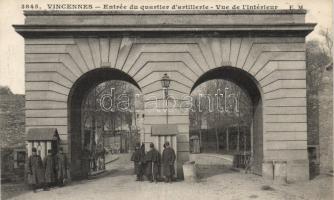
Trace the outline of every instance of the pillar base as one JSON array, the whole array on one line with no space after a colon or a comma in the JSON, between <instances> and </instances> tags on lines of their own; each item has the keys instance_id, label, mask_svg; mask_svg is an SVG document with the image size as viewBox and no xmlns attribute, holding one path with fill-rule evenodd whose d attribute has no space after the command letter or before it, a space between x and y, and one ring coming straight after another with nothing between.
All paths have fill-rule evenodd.
<instances>
[{"instance_id":1,"label":"pillar base","mask_svg":"<svg viewBox=\"0 0 334 200\"><path fill-rule=\"evenodd\" d=\"M286 180L288 183L309 180L309 161L307 160L299 160L281 161L277 161L274 160L270 161L264 161L262 164L262 175L265 179L270 180L276 180L281 181L284 179L283 183ZM275 162L281 164L275 165ZM287 163L283 165L282 163Z\"/></svg>"},{"instance_id":2,"label":"pillar base","mask_svg":"<svg viewBox=\"0 0 334 200\"><path fill-rule=\"evenodd\" d=\"M309 180L309 160L293 160L287 162L287 180L288 182L305 181Z\"/></svg>"}]
</instances>

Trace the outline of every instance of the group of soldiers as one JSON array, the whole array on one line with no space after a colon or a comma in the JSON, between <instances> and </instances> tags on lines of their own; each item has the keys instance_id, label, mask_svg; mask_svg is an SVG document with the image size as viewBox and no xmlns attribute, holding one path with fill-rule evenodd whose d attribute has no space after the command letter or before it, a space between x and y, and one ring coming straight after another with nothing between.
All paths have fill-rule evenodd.
<instances>
[{"instance_id":1,"label":"group of soldiers","mask_svg":"<svg viewBox=\"0 0 334 200\"><path fill-rule=\"evenodd\" d=\"M34 193L39 189L49 190L52 187L57 185L59 186L63 186L68 178L68 161L66 156L63 152L63 148L59 148L59 150L55 155L50 148L46 157L42 160L41 156L37 154L37 149L32 147L32 155L28 157L27 164L27 179L28 183L32 186Z\"/></svg>"},{"instance_id":2,"label":"group of soldiers","mask_svg":"<svg viewBox=\"0 0 334 200\"><path fill-rule=\"evenodd\" d=\"M161 156L159 151L155 149L154 144L150 142L150 150L145 154L145 146L143 143L140 147L140 144L136 144L135 151L132 155L131 159L134 163L134 167L135 173L137 177L136 181L143 181L143 177L145 174L150 182L156 182L161 179L160 173L162 169L162 174L165 181L171 183L175 174L174 165L176 157L174 149L171 147L169 142L165 142L163 152Z\"/></svg>"}]
</instances>

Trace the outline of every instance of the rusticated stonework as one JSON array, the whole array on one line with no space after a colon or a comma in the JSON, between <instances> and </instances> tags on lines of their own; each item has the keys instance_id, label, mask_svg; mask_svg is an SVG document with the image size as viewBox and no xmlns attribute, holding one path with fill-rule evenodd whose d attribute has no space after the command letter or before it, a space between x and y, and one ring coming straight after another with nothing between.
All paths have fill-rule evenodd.
<instances>
[{"instance_id":1,"label":"rusticated stonework","mask_svg":"<svg viewBox=\"0 0 334 200\"><path fill-rule=\"evenodd\" d=\"M26 103L26 129L33 127L57 127L65 148L71 142L71 134L68 103L71 90L76 81L85 74L97 68L114 68L130 76L137 84L145 98L155 94L162 102L162 96L160 79L166 72L171 78L170 94L176 97L177 109L169 112L169 123L177 125L179 133L175 138L163 138L151 135L151 126L155 124L164 124L166 120L166 113L145 108L144 132L141 138L146 143L153 142L160 147L164 140L174 141L178 159L178 171L182 175L182 164L189 159L189 113L182 111L182 95L189 95L197 80L208 72L218 68L231 67L250 75L260 93L261 102L254 116L253 145L254 151L261 152L257 158L257 170L264 175L272 173L267 171L265 165L276 160L287 161L287 174L289 181L308 179L306 98L305 47L305 37L313 28L313 24L304 23L305 11L239 12L227 12L215 11L211 12L145 13L81 12L58 12L32 11L26 13L26 25L15 25L16 30L25 37ZM71 150L67 151L71 157Z\"/></svg>"}]
</instances>

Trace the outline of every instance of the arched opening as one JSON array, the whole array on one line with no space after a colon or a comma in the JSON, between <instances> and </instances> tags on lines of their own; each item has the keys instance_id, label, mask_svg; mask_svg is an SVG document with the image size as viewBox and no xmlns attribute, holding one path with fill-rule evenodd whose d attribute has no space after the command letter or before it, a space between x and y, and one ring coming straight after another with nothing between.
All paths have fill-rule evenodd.
<instances>
[{"instance_id":1,"label":"arched opening","mask_svg":"<svg viewBox=\"0 0 334 200\"><path fill-rule=\"evenodd\" d=\"M131 84L140 90L140 88L134 79L127 74L117 69L109 68L99 68L90 71L82 75L73 85L70 92L68 100L68 148L69 155L71 162L71 174L74 179L79 179L85 176L85 172L82 165L83 165L82 160L84 156L88 156L84 152L86 147L84 145L87 140L85 142L85 130L87 133L87 122L85 125L84 113L83 115L84 110L87 110L87 96L91 95L94 91L96 87L105 82L113 80L118 81L123 81ZM110 105L105 105L104 108L110 108ZM96 99L92 100L96 102Z\"/></svg>"},{"instance_id":2,"label":"arched opening","mask_svg":"<svg viewBox=\"0 0 334 200\"><path fill-rule=\"evenodd\" d=\"M238 166L244 167L245 159L250 159L250 163L253 173L262 174L263 148L263 120L261 92L257 82L253 76L239 68L229 67L221 67L210 70L201 76L195 83L191 90L191 94L197 107L190 111L190 139L191 151L198 151L201 153L209 153L228 154L234 157L234 164ZM194 150L196 139L200 148ZM249 155L247 158L243 155Z\"/></svg>"}]
</instances>

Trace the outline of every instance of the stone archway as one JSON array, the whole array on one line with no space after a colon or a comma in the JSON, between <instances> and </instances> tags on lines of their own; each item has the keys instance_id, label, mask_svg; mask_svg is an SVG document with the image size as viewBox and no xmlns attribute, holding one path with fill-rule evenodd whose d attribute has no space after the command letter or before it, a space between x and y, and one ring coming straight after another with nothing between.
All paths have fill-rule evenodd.
<instances>
[{"instance_id":1,"label":"stone archway","mask_svg":"<svg viewBox=\"0 0 334 200\"><path fill-rule=\"evenodd\" d=\"M82 106L82 102L85 97L91 89L95 87L99 84L111 80L121 80L129 83L140 89L138 85L130 76L119 70L111 68L98 68L87 72L75 81L69 93L68 98L68 108L67 106L68 114L68 150L71 161L71 173L73 178L80 178L82 173L82 166L80 161L82 156L82 126L82 116L81 112Z\"/></svg>"},{"instance_id":2,"label":"stone archway","mask_svg":"<svg viewBox=\"0 0 334 200\"><path fill-rule=\"evenodd\" d=\"M164 73L168 73L172 80L169 92L174 95L177 109L169 113L169 122L178 128L177 142L178 174L182 177L182 164L189 159L189 122L188 113L183 112L182 97L190 93L197 80L207 72L221 66L232 66L250 74L257 83L261 94L263 121L259 122L263 128L263 162L262 174L267 177L274 177L270 165L273 161L282 160L287 162L286 173L290 181L308 179L306 112L305 44L305 36L312 31L315 24L305 23L306 10L277 10L273 11L219 11L135 12L79 11L25 11L26 19L24 25L15 25L15 30L25 38L26 98L26 128L37 127L57 127L64 146L70 157L68 135L71 134L67 101L74 83L87 72L101 67L116 69L123 72L138 84L144 97L155 96L158 102L163 102L160 80ZM166 116L164 106L154 110L145 107L143 142L159 143L159 137L152 136L151 125L164 124Z\"/></svg>"},{"instance_id":3,"label":"stone archway","mask_svg":"<svg viewBox=\"0 0 334 200\"><path fill-rule=\"evenodd\" d=\"M252 75L242 69L229 66L224 67L218 67L210 70L203 74L194 84L191 90L192 91L198 86L204 82L216 79L221 79L230 81L234 83L247 92L251 100L252 104L252 123L251 128L252 154L253 158L252 169L254 173L258 174L262 174L262 164L264 155L263 154L264 151L263 146L263 110L262 97L263 93L259 83Z\"/></svg>"}]
</instances>

